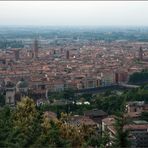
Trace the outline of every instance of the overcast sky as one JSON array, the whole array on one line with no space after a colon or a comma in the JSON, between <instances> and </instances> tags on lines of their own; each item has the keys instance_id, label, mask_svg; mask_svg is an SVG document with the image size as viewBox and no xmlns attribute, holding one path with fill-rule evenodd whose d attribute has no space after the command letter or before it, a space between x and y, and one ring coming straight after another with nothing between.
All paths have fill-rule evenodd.
<instances>
[{"instance_id":1,"label":"overcast sky","mask_svg":"<svg viewBox=\"0 0 148 148\"><path fill-rule=\"evenodd\" d=\"M141 25L148 26L148 1L139 2L127 1L71 1L36 1L0 1L0 25L56 25L101 25L99 26L106 25L130 25L139 26Z\"/></svg>"}]
</instances>

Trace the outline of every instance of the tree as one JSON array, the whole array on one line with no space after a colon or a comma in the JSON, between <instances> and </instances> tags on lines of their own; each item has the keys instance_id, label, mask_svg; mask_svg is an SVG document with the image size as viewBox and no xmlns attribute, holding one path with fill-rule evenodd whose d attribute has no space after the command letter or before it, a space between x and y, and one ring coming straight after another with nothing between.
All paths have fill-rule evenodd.
<instances>
[{"instance_id":1,"label":"tree","mask_svg":"<svg viewBox=\"0 0 148 148\"><path fill-rule=\"evenodd\" d=\"M105 147L108 145L109 145L110 139L108 131L105 131L102 133L101 142L100 146Z\"/></svg>"},{"instance_id":2,"label":"tree","mask_svg":"<svg viewBox=\"0 0 148 148\"><path fill-rule=\"evenodd\" d=\"M33 121L37 115L37 112L35 104L33 100L27 97L23 98L22 98L20 102L17 103L16 109L14 115L14 123L15 127L17 127L28 128L28 127Z\"/></svg>"},{"instance_id":3,"label":"tree","mask_svg":"<svg viewBox=\"0 0 148 148\"><path fill-rule=\"evenodd\" d=\"M99 132L98 134L97 127L93 126L91 126L83 124L84 125L80 125L80 129L79 127L82 138L83 136L84 144L82 144L88 147L89 146L97 147L95 146L100 146L101 142L101 135Z\"/></svg>"},{"instance_id":4,"label":"tree","mask_svg":"<svg viewBox=\"0 0 148 148\"><path fill-rule=\"evenodd\" d=\"M19 146L28 147L28 146L33 144L36 140L39 135L40 135L41 131L41 115L37 110L35 104L33 100L27 97L26 98L22 98L22 100L17 104L16 109L13 116L13 121L14 131L19 131L17 133L19 137L22 137L20 141ZM13 136L11 140L12 141L14 141Z\"/></svg>"},{"instance_id":5,"label":"tree","mask_svg":"<svg viewBox=\"0 0 148 148\"><path fill-rule=\"evenodd\" d=\"M120 96L116 94L111 94L108 96L107 97L105 93L105 97L104 95L96 96L96 100L95 100L97 108L101 109L105 111L110 114L112 114L120 110L120 106L122 105L124 99L122 95Z\"/></svg>"},{"instance_id":6,"label":"tree","mask_svg":"<svg viewBox=\"0 0 148 148\"><path fill-rule=\"evenodd\" d=\"M71 114L67 114L63 113L62 112L61 117L58 123L58 126L60 130L60 134L63 139L65 139L70 142L72 148L73 147L81 147L84 142L84 138L82 132L81 132L79 127L76 126L69 123L71 116Z\"/></svg>"},{"instance_id":7,"label":"tree","mask_svg":"<svg viewBox=\"0 0 148 148\"><path fill-rule=\"evenodd\" d=\"M67 100L71 99L74 99L75 95L74 97L74 90L72 89L66 89L65 91L64 89L63 95L64 99L69 99Z\"/></svg>"},{"instance_id":8,"label":"tree","mask_svg":"<svg viewBox=\"0 0 148 148\"><path fill-rule=\"evenodd\" d=\"M11 134L12 122L11 118L12 114L11 109L7 106L6 106L0 110L0 147L7 147L8 143L8 139L7 139L10 134Z\"/></svg>"},{"instance_id":9,"label":"tree","mask_svg":"<svg viewBox=\"0 0 148 148\"><path fill-rule=\"evenodd\" d=\"M128 140L129 132L129 131L124 128L125 124L126 126L127 120L123 113L118 113L118 116L115 117L115 122L114 127L116 132L115 137L113 140L113 147L123 148L124 147L129 147L130 145L129 138Z\"/></svg>"},{"instance_id":10,"label":"tree","mask_svg":"<svg viewBox=\"0 0 148 148\"><path fill-rule=\"evenodd\" d=\"M141 119L144 120L148 121L148 112L142 112L141 115Z\"/></svg>"},{"instance_id":11,"label":"tree","mask_svg":"<svg viewBox=\"0 0 148 148\"><path fill-rule=\"evenodd\" d=\"M5 104L5 98L3 94L0 94L0 106L4 106Z\"/></svg>"},{"instance_id":12,"label":"tree","mask_svg":"<svg viewBox=\"0 0 148 148\"><path fill-rule=\"evenodd\" d=\"M69 143L67 140L61 137L60 130L58 125L56 121L55 121L50 120L49 122L48 118L45 117L43 121L42 127L42 131L40 136L38 138L35 144L34 143L34 147L56 147L54 148L59 147L64 147L64 148L68 147Z\"/></svg>"},{"instance_id":13,"label":"tree","mask_svg":"<svg viewBox=\"0 0 148 148\"><path fill-rule=\"evenodd\" d=\"M148 71L146 70L144 70L140 72L136 72L132 74L129 78L129 83L136 84L137 83L141 84L139 83L147 83L148 81Z\"/></svg>"}]
</instances>

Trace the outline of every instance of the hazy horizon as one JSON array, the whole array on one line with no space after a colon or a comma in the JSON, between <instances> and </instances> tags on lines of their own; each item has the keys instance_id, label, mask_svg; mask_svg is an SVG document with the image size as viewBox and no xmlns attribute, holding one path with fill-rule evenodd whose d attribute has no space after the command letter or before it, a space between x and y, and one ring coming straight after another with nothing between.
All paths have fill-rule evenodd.
<instances>
[{"instance_id":1,"label":"hazy horizon","mask_svg":"<svg viewBox=\"0 0 148 148\"><path fill-rule=\"evenodd\" d=\"M109 27L107 26L116 27L133 27L144 27L148 26L148 12L148 1L0 1L0 26L31 26L29 27L36 26L34 27L43 26L76 26L80 26Z\"/></svg>"}]
</instances>

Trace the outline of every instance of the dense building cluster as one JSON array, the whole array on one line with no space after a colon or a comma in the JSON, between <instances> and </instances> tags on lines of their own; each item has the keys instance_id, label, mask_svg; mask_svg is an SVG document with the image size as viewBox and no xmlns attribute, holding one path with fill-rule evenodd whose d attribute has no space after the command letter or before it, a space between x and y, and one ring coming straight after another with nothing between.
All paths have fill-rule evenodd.
<instances>
[{"instance_id":1,"label":"dense building cluster","mask_svg":"<svg viewBox=\"0 0 148 148\"><path fill-rule=\"evenodd\" d=\"M37 98L47 98L49 92L56 91L61 91L65 89L80 89L93 88L102 86L106 86L118 83L126 83L129 77L132 73L140 71L148 68L148 64L147 60L148 56L148 47L147 43L138 42L116 41L111 42L99 41L95 41L87 43L82 44L67 43L69 45L59 46L53 46L44 48L40 48L40 42L36 39L30 46L25 46L21 49L14 49L0 50L0 83L1 89L6 90L7 102L10 103L14 103L14 97L18 96L18 97L30 92Z\"/></svg>"}]
</instances>

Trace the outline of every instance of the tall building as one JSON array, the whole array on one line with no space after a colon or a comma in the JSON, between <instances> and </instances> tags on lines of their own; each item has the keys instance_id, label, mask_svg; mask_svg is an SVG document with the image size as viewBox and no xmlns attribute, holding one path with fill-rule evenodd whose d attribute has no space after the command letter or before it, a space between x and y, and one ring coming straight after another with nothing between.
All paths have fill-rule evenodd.
<instances>
[{"instance_id":1,"label":"tall building","mask_svg":"<svg viewBox=\"0 0 148 148\"><path fill-rule=\"evenodd\" d=\"M6 85L5 84L6 94L5 99L5 103L11 105L15 105L15 84L9 81L8 81Z\"/></svg>"},{"instance_id":2,"label":"tall building","mask_svg":"<svg viewBox=\"0 0 148 148\"><path fill-rule=\"evenodd\" d=\"M20 50L19 49L15 49L17 50L14 50L15 59L17 62L20 58L20 52L19 54Z\"/></svg>"},{"instance_id":3,"label":"tall building","mask_svg":"<svg viewBox=\"0 0 148 148\"><path fill-rule=\"evenodd\" d=\"M63 52L63 48L61 48L60 51L61 55Z\"/></svg>"},{"instance_id":4,"label":"tall building","mask_svg":"<svg viewBox=\"0 0 148 148\"><path fill-rule=\"evenodd\" d=\"M139 60L143 60L143 51L142 47L140 47L139 52Z\"/></svg>"},{"instance_id":5,"label":"tall building","mask_svg":"<svg viewBox=\"0 0 148 148\"><path fill-rule=\"evenodd\" d=\"M117 71L115 74L115 83L118 83L119 81L119 73Z\"/></svg>"},{"instance_id":6,"label":"tall building","mask_svg":"<svg viewBox=\"0 0 148 148\"><path fill-rule=\"evenodd\" d=\"M66 52L66 59L69 59L69 56L70 54L68 49Z\"/></svg>"},{"instance_id":7,"label":"tall building","mask_svg":"<svg viewBox=\"0 0 148 148\"><path fill-rule=\"evenodd\" d=\"M56 54L56 50L53 50L53 54L55 55Z\"/></svg>"},{"instance_id":8,"label":"tall building","mask_svg":"<svg viewBox=\"0 0 148 148\"><path fill-rule=\"evenodd\" d=\"M38 57L38 40L36 38L34 41L33 51L34 49L34 58L37 59Z\"/></svg>"},{"instance_id":9,"label":"tall building","mask_svg":"<svg viewBox=\"0 0 148 148\"><path fill-rule=\"evenodd\" d=\"M116 72L115 71L114 82L117 84L121 82L127 82L128 80L128 73L125 71L121 71L119 72L120 71Z\"/></svg>"}]
</instances>

